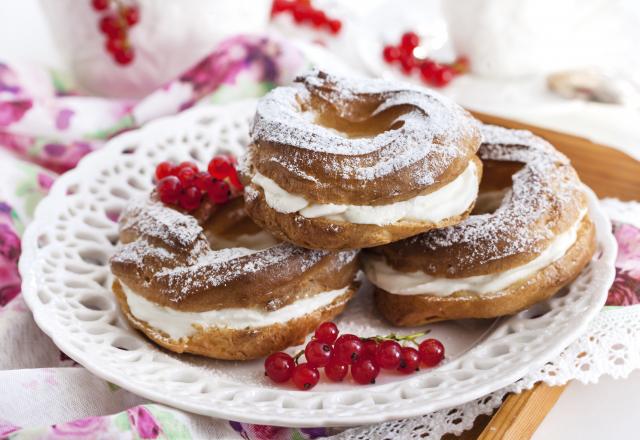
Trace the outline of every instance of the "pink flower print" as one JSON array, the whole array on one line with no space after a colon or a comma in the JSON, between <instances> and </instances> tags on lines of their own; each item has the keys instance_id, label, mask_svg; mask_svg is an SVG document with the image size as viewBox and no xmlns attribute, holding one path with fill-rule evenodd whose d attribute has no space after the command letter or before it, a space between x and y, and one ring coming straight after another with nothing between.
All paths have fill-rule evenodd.
<instances>
[{"instance_id":1,"label":"pink flower print","mask_svg":"<svg viewBox=\"0 0 640 440\"><path fill-rule=\"evenodd\" d=\"M75 114L73 110L69 109L61 109L56 116L55 123L56 127L60 130L67 130L70 125L70 121L73 115Z\"/></svg>"},{"instance_id":2,"label":"pink flower print","mask_svg":"<svg viewBox=\"0 0 640 440\"><path fill-rule=\"evenodd\" d=\"M17 94L22 90L19 86L17 77L13 71L4 63L0 63L0 92L7 92L11 94Z\"/></svg>"},{"instance_id":3,"label":"pink flower print","mask_svg":"<svg viewBox=\"0 0 640 440\"><path fill-rule=\"evenodd\" d=\"M0 223L0 307L5 306L20 293L20 287L21 281L18 270L17 265L21 250L20 239L11 227L5 223Z\"/></svg>"},{"instance_id":4,"label":"pink flower print","mask_svg":"<svg viewBox=\"0 0 640 440\"><path fill-rule=\"evenodd\" d=\"M87 439L99 437L99 434L104 434L109 428L109 422L107 417L88 417L86 418L77 420L66 423L53 425L51 428L51 433L53 434L53 438L65 439L76 438Z\"/></svg>"},{"instance_id":5,"label":"pink flower print","mask_svg":"<svg viewBox=\"0 0 640 440\"><path fill-rule=\"evenodd\" d=\"M618 223L614 223L614 235L618 243L619 248L616 263L616 267L628 272L629 276L633 277L640 280L640 230L633 225Z\"/></svg>"},{"instance_id":6,"label":"pink flower print","mask_svg":"<svg viewBox=\"0 0 640 440\"><path fill-rule=\"evenodd\" d=\"M162 430L152 414L148 409L141 405L127 410L129 421L131 426L137 433L141 439L157 439Z\"/></svg>"},{"instance_id":7,"label":"pink flower print","mask_svg":"<svg viewBox=\"0 0 640 440\"><path fill-rule=\"evenodd\" d=\"M640 303L640 279L630 276L629 272L623 271L625 270L616 269L616 277L612 286L609 291L606 305L611 306L626 306L638 304Z\"/></svg>"},{"instance_id":8,"label":"pink flower print","mask_svg":"<svg viewBox=\"0 0 640 440\"><path fill-rule=\"evenodd\" d=\"M6 127L13 123L18 122L24 115L32 106L32 101L27 99L12 101L0 102L0 127Z\"/></svg>"},{"instance_id":9,"label":"pink flower print","mask_svg":"<svg viewBox=\"0 0 640 440\"><path fill-rule=\"evenodd\" d=\"M37 174L37 181L40 188L44 193L48 192L52 185L54 180L49 174L43 173L41 172Z\"/></svg>"}]
</instances>

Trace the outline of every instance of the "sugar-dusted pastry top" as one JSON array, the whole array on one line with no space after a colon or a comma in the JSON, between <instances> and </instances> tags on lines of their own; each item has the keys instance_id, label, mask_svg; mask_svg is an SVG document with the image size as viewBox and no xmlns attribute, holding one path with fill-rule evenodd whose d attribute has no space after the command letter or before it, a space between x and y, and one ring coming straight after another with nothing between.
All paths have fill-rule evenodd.
<instances>
[{"instance_id":1,"label":"sugar-dusted pastry top","mask_svg":"<svg viewBox=\"0 0 640 440\"><path fill-rule=\"evenodd\" d=\"M558 234L568 230L579 222L586 212L587 204L580 180L567 158L556 150L549 143L527 131L507 129L495 126L484 126L482 130L483 142L477 153L486 166L511 167L518 164L522 167L513 174L511 187L504 196L499 207L493 212L475 215L454 226L430 231L405 240L376 248L372 251L384 255L389 265L399 271L407 272L422 271L430 275L452 278L457 278L488 274L506 270L526 263L537 257ZM491 186L491 176L499 174L487 170L485 177Z\"/></svg>"},{"instance_id":2,"label":"sugar-dusted pastry top","mask_svg":"<svg viewBox=\"0 0 640 440\"><path fill-rule=\"evenodd\" d=\"M245 307L268 310L275 310L302 298L344 287L353 280L357 251L333 252L300 248L287 243L277 243L265 248L229 247L220 249L219 242L228 243L232 238L216 225L234 223L238 233L256 234L254 239L246 242L264 242L258 236L255 225L247 226L241 198L218 209L206 204L192 216L162 204L153 196L131 203L122 214L120 221L120 246L111 259L111 269L115 276L132 290L153 302L184 311L200 311L218 308Z\"/></svg>"},{"instance_id":3,"label":"sugar-dusted pastry top","mask_svg":"<svg viewBox=\"0 0 640 440\"><path fill-rule=\"evenodd\" d=\"M480 142L479 124L463 109L448 99L426 89L404 84L371 79L344 79L317 71L298 78L293 86L276 88L259 101L252 131L252 143L245 161L245 173L249 179L257 172L273 180L285 190L317 203L379 205L407 199L434 191L450 182L466 169Z\"/></svg>"}]
</instances>

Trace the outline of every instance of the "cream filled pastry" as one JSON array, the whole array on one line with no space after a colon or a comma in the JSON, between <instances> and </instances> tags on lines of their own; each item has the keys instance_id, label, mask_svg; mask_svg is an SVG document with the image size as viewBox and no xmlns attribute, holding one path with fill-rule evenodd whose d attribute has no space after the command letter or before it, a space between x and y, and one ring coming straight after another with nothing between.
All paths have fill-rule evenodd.
<instances>
[{"instance_id":1,"label":"cream filled pastry","mask_svg":"<svg viewBox=\"0 0 640 440\"><path fill-rule=\"evenodd\" d=\"M376 288L376 304L383 315L394 324L409 326L447 319L488 318L517 312L552 295L576 277L593 255L595 248L595 232L587 211L587 202L577 175L566 157L555 150L550 144L526 131L510 130L493 126L483 126L483 142L478 152L485 168L479 197L474 213L467 219L456 225L418 235L405 240L371 249L363 256L365 272Z\"/></svg>"},{"instance_id":2,"label":"cream filled pastry","mask_svg":"<svg viewBox=\"0 0 640 440\"><path fill-rule=\"evenodd\" d=\"M316 72L297 79L293 86L276 88L259 101L252 130L252 141L244 163L245 197L247 211L255 222L279 238L308 248L337 249L369 247L387 243L436 228L458 223L468 215L475 201L483 166L475 155L480 142L479 125L467 112L446 98L421 88L371 79L344 79Z\"/></svg>"},{"instance_id":3,"label":"cream filled pastry","mask_svg":"<svg viewBox=\"0 0 640 440\"><path fill-rule=\"evenodd\" d=\"M334 252L304 249L280 242L260 229L246 216L241 197L221 206L205 203L192 214L161 204L154 193L150 198L133 203L124 211L120 221L120 247L110 260L114 277L113 290L128 321L159 345L178 353L187 352L222 359L242 360L260 357L299 343L322 321L329 320L341 312L356 289L357 251Z\"/></svg>"}]
</instances>

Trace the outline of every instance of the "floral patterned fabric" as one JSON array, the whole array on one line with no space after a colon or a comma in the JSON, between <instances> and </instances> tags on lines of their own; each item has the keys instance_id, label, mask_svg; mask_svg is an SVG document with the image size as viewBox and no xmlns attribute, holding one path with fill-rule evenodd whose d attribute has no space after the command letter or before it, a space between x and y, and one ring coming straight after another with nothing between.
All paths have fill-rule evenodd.
<instances>
[{"instance_id":1,"label":"floral patterned fabric","mask_svg":"<svg viewBox=\"0 0 640 440\"><path fill-rule=\"evenodd\" d=\"M146 401L90 374L59 351L36 326L20 295L20 280L17 265L20 254L20 237L38 202L47 192L58 173L73 168L84 155L100 147L113 135L139 126L158 117L174 114L192 106L219 103L250 96L259 96L278 84L287 82L305 63L296 50L271 38L239 36L223 42L206 58L178 78L140 101L114 100L77 95L71 87L45 72L29 66L9 65L0 61L0 348L0 439L186 439L195 438L264 440L271 439L310 439L330 435L331 431L323 428L295 429L246 424L197 416ZM614 232L620 246L617 264L617 278L606 303L610 306L626 306L640 303L640 228L616 222Z\"/></svg>"}]
</instances>

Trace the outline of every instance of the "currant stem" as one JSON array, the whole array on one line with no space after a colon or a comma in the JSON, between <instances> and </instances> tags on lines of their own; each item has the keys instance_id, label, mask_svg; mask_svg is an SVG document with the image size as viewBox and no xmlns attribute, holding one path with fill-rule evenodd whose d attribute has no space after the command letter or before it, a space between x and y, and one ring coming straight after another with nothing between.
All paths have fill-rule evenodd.
<instances>
[{"instance_id":1,"label":"currant stem","mask_svg":"<svg viewBox=\"0 0 640 440\"><path fill-rule=\"evenodd\" d=\"M414 333L409 335L399 336L394 333L389 334L384 336L376 335L371 337L363 338L365 340L374 340L377 342L381 342L385 340L393 340L399 342L407 341L416 344L414 345L419 345L416 339L424 336L431 332L427 329L426 331Z\"/></svg>"}]
</instances>

